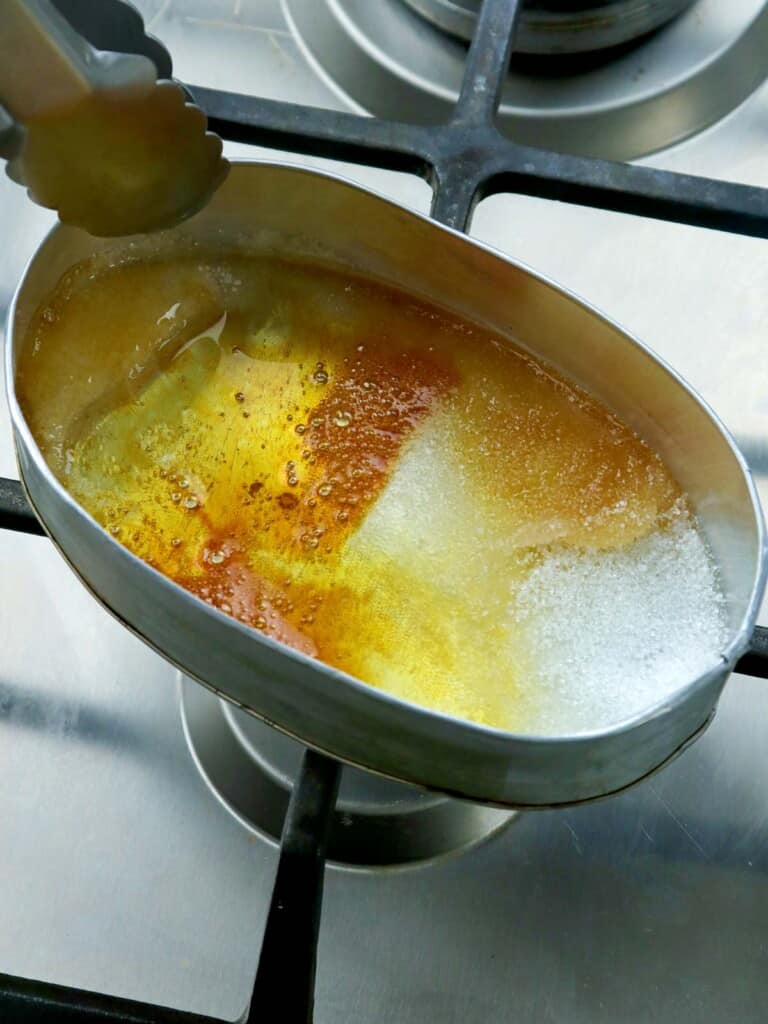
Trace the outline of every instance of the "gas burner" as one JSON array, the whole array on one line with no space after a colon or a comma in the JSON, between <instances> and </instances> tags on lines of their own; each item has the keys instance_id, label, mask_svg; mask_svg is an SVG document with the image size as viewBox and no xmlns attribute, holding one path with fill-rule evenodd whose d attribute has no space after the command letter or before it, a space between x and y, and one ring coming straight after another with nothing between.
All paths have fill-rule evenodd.
<instances>
[{"instance_id":1,"label":"gas burner","mask_svg":"<svg viewBox=\"0 0 768 1024\"><path fill-rule=\"evenodd\" d=\"M667 23L692 4L693 0L524 0L515 45L516 52L539 55L589 53L633 42ZM469 42L473 35L482 0L402 0L436 26Z\"/></svg>"},{"instance_id":2,"label":"gas burner","mask_svg":"<svg viewBox=\"0 0 768 1024\"><path fill-rule=\"evenodd\" d=\"M762 0L700 0L665 27L635 44L596 55L517 56L506 83L499 112L499 124L518 142L562 152L627 160L654 151L692 135L730 112L767 76L763 57L768 47L768 8ZM467 46L423 17L425 6L461 8L470 19L477 2L428 0L283 0L285 9L307 53L325 77L355 105L376 115L420 123L439 121L449 115L459 92ZM537 3L535 7L565 7L565 3ZM520 28L525 46L526 13Z\"/></svg>"},{"instance_id":3,"label":"gas burner","mask_svg":"<svg viewBox=\"0 0 768 1024\"><path fill-rule=\"evenodd\" d=\"M427 861L466 850L482 842L513 820L517 813L444 797L345 766L332 823L327 860L353 867L389 867ZM280 837L291 791L299 769L303 746L182 675L181 680L181 710L185 734L197 766L213 793L245 826L277 842Z\"/></svg>"}]
</instances>

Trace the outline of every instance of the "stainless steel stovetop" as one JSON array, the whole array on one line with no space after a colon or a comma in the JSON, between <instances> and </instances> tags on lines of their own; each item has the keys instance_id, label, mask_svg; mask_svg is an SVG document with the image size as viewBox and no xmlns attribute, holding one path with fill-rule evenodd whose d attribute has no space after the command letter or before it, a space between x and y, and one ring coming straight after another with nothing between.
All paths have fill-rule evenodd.
<instances>
[{"instance_id":1,"label":"stainless steel stovetop","mask_svg":"<svg viewBox=\"0 0 768 1024\"><path fill-rule=\"evenodd\" d=\"M768 691L763 681L734 676L708 733L664 772L620 797L580 809L520 815L484 842L458 855L395 870L328 867L319 951L316 1010L318 1024L522 1021L599 1024L618 1021L763 1022L768 992ZM276 846L237 819L211 792L190 753L182 723L181 684L174 671L96 606L45 539L0 533L0 970L234 1019L248 1002L276 863ZM471 232L583 294L648 342L700 390L737 436L753 465L765 502L768 491L768 249L767 242L517 197L498 196L480 203ZM177 76L192 82L338 108L346 102L288 27L279 0L145 0L137 5L174 56ZM687 142L648 159L662 167L768 186L768 88L766 83L724 120ZM0 301L6 306L19 273L51 219L4 179L0 181L0 216L6 243L0 250ZM428 209L429 192L423 181L392 173L317 160L420 210ZM15 475L10 429L4 407L0 432L0 474Z\"/></svg>"}]
</instances>

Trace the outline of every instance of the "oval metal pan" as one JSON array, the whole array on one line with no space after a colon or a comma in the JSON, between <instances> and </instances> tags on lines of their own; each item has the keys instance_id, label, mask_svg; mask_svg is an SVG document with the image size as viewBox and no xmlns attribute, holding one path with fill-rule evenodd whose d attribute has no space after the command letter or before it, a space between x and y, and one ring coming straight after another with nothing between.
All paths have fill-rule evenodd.
<instances>
[{"instance_id":1,"label":"oval metal pan","mask_svg":"<svg viewBox=\"0 0 768 1024\"><path fill-rule=\"evenodd\" d=\"M587 734L543 738L514 735L413 706L280 645L205 604L132 555L81 509L47 467L21 411L14 390L14 368L30 315L66 269L86 256L111 245L61 225L53 229L29 264L11 305L6 352L7 387L22 479L42 523L76 573L102 604L162 655L218 693L315 748L387 776L472 799L510 806L550 806L601 797L626 787L664 763L708 722L733 663L746 648L765 581L765 539L758 499L746 464L722 425L685 383L640 343L588 305L503 255L342 179L285 163L241 162L207 208L172 234L179 237L296 252L379 277L500 331L593 393L658 449L692 499L719 566L728 603L729 640L717 662L703 676L685 681L668 699L614 728Z\"/></svg>"}]
</instances>

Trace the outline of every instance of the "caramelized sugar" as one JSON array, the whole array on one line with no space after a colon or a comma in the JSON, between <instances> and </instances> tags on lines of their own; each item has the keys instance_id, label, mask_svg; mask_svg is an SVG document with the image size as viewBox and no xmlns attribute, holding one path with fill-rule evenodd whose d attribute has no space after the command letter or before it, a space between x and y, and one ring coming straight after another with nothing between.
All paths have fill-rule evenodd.
<instances>
[{"instance_id":1,"label":"caramelized sugar","mask_svg":"<svg viewBox=\"0 0 768 1024\"><path fill-rule=\"evenodd\" d=\"M277 640L414 702L500 727L526 729L536 715L529 695L537 685L514 611L514 593L552 548L611 552L628 547L684 513L679 489L657 454L597 402L505 341L479 327L377 284L314 266L233 254L225 258L185 255L102 268L84 263L69 274L31 324L19 371L18 390L27 419L50 464L77 500L132 551L207 602Z\"/></svg>"},{"instance_id":2,"label":"caramelized sugar","mask_svg":"<svg viewBox=\"0 0 768 1024\"><path fill-rule=\"evenodd\" d=\"M11 169L22 178L35 202L56 210L63 222L81 226L95 235L113 236L152 231L172 225L201 208L226 175L227 165L221 156L221 140L206 131L205 115L198 108L187 105L180 87L167 81L140 93L90 93L76 105L28 120L21 151Z\"/></svg>"}]
</instances>

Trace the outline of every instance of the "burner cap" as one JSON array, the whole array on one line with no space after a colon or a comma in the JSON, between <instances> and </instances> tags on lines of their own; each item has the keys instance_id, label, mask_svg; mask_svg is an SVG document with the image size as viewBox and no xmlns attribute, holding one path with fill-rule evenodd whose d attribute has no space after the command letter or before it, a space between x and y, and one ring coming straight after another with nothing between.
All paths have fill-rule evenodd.
<instances>
[{"instance_id":1,"label":"burner cap","mask_svg":"<svg viewBox=\"0 0 768 1024\"><path fill-rule=\"evenodd\" d=\"M491 836L516 817L516 813L445 797L344 766L329 843L327 860L348 866L375 868L418 863L465 851ZM216 796L245 826L275 841L279 839L292 785L298 771L303 746L187 678L181 676L181 710L186 738L199 770Z\"/></svg>"}]
</instances>

